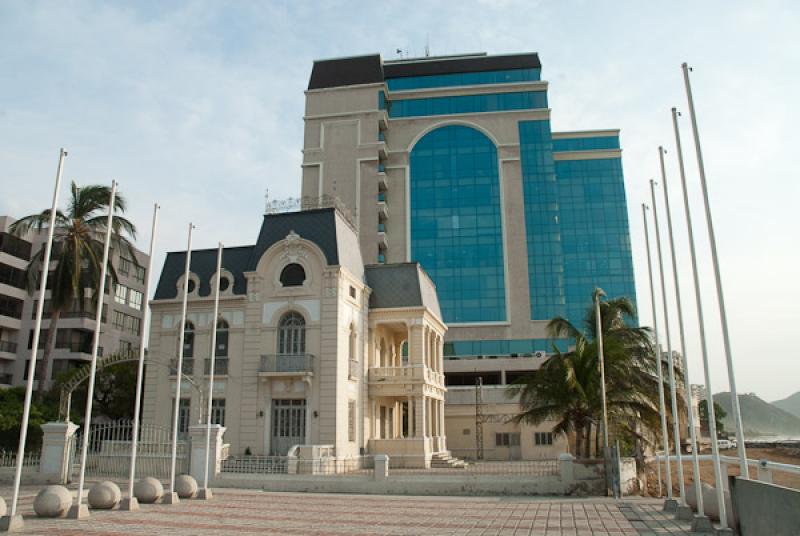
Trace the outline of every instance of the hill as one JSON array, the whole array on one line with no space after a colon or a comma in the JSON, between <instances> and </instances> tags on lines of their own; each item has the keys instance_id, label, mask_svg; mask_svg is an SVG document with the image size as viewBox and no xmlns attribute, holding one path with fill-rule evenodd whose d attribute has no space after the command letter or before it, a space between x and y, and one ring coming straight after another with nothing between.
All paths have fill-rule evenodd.
<instances>
[{"instance_id":1,"label":"hill","mask_svg":"<svg viewBox=\"0 0 800 536\"><path fill-rule=\"evenodd\" d=\"M772 404L783 410L788 412L800 418L800 391L795 393L784 399L773 402Z\"/></svg>"},{"instance_id":2,"label":"hill","mask_svg":"<svg viewBox=\"0 0 800 536\"><path fill-rule=\"evenodd\" d=\"M800 418L763 400L754 394L739 395L739 400L745 435L749 437L765 435L790 436L800 436ZM729 433L733 432L735 428L732 412L731 397L729 392L714 394L714 400L728 413L724 420L725 430Z\"/></svg>"}]
</instances>

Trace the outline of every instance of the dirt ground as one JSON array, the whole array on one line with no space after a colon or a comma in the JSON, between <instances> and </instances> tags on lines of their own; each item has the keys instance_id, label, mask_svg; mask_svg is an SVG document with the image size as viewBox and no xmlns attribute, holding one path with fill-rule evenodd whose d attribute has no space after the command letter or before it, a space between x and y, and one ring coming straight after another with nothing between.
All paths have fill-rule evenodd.
<instances>
[{"instance_id":1,"label":"dirt ground","mask_svg":"<svg viewBox=\"0 0 800 536\"><path fill-rule=\"evenodd\" d=\"M800 448L747 448L747 455L748 459L765 459L775 462L800 465ZM787 487L800 490L800 474L788 473L780 471L772 471L773 483ZM658 496L658 487L657 470L655 464L651 463L646 467L647 489L647 494L651 496ZM699 462L702 482L714 486L714 474L711 460ZM693 466L690 454L683 456L682 462L686 486L693 484L694 480ZM678 473L677 466L673 461L671 468L673 487L674 492L678 493ZM729 464L728 469L728 475L735 476L740 474L738 464ZM719 451L724 456L736 457L737 453L735 449ZM756 468L752 464L749 468L751 478L756 478ZM662 490L665 485L664 467L662 461Z\"/></svg>"}]
</instances>

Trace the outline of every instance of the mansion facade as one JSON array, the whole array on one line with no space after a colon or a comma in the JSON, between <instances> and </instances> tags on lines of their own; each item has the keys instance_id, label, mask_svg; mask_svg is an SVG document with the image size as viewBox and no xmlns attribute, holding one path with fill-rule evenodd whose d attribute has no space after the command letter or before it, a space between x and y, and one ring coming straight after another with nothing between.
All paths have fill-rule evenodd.
<instances>
[{"instance_id":1,"label":"mansion facade","mask_svg":"<svg viewBox=\"0 0 800 536\"><path fill-rule=\"evenodd\" d=\"M443 348L445 330L434 284L418 263L366 265L362 261L357 231L339 209L327 208L265 215L256 245L223 249L212 421L226 427L225 440L234 454L285 455L294 444L333 447L337 458L344 459L366 454L388 454L396 465L428 467L435 453L445 453ZM217 249L191 251L188 309L184 345L183 381L179 384L174 365L179 337L186 252L169 252L154 296L142 420L170 428L175 396L180 396L179 433L186 434L190 424L204 422L210 363L211 335Z\"/></svg>"}]
</instances>

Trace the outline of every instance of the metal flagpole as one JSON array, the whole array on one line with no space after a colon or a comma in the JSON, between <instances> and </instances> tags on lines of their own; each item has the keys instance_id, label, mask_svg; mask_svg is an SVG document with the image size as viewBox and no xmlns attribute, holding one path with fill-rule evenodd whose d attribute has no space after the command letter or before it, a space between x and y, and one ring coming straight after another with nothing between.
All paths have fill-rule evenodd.
<instances>
[{"instance_id":1,"label":"metal flagpole","mask_svg":"<svg viewBox=\"0 0 800 536\"><path fill-rule=\"evenodd\" d=\"M145 351L145 338L147 322L149 315L149 297L150 283L158 218L159 204L154 204L151 237L144 291L144 303L139 344L139 354L136 386L134 419L133 424L131 459L128 488L128 498L123 500L120 506L120 510L138 510L138 502L134 496L134 485L138 444L138 435L141 406L141 400Z\"/></svg>"},{"instance_id":2,"label":"metal flagpole","mask_svg":"<svg viewBox=\"0 0 800 536\"><path fill-rule=\"evenodd\" d=\"M723 341L726 358L729 383L731 394L732 409L736 428L737 446L741 476L749 480L749 474L740 408L736 386L731 347L718 258L714 231L707 188L704 166L697 125L696 117L689 77L689 68L686 62L682 66L697 157L700 180L702 188L704 205L714 272L723 337Z\"/></svg>"},{"instance_id":3,"label":"metal flagpole","mask_svg":"<svg viewBox=\"0 0 800 536\"><path fill-rule=\"evenodd\" d=\"M594 294L596 318L596 325L598 349L601 378L601 387L603 418L604 450L604 455L607 456L609 444L608 435L608 423L605 380L603 336L602 329L602 321L600 311L600 298L607 295L601 288L596 288Z\"/></svg>"},{"instance_id":4,"label":"metal flagpole","mask_svg":"<svg viewBox=\"0 0 800 536\"><path fill-rule=\"evenodd\" d=\"M666 410L663 383L663 373L661 364L661 354L658 334L657 313L657 306L655 298L655 291L649 237L649 233L646 212L648 208L643 202L642 206L647 254L649 280L650 284L650 292L653 317L653 328L656 359L656 364L659 386L659 397L662 433L662 438L664 449L666 483L667 491L667 499L665 502L665 508L673 501L672 494L672 484L669 454L668 430L666 416Z\"/></svg>"},{"instance_id":5,"label":"metal flagpole","mask_svg":"<svg viewBox=\"0 0 800 536\"><path fill-rule=\"evenodd\" d=\"M187 307L189 288L192 238L193 224L189 222L188 240L187 249L185 257L185 267L183 285L182 310L181 321L178 344L178 355L176 369L176 387L172 428L172 438L170 484L169 492L164 498L165 504L176 504L180 501L175 491L176 469L177 442L179 415L179 406L181 397L182 369L184 350L185 327L187 319Z\"/></svg>"},{"instance_id":6,"label":"metal flagpole","mask_svg":"<svg viewBox=\"0 0 800 536\"><path fill-rule=\"evenodd\" d=\"M47 277L49 270L58 200L60 189L64 160L68 153L61 147L60 152L49 222L47 239L45 246L43 263L36 314L36 320L32 340L31 354L28 366L28 372L17 455L11 505L9 513L0 520L0 531L13 531L20 530L23 525L22 516L16 514L24 455L26 443L36 365L37 353L39 343L45 298ZM43 377L38 381L44 381Z\"/></svg>"},{"instance_id":7,"label":"metal flagpole","mask_svg":"<svg viewBox=\"0 0 800 536\"><path fill-rule=\"evenodd\" d=\"M693 480L696 499L698 516L705 517L698 454L699 447L697 439L693 407L693 401L686 345L686 341L679 280L671 214L667 184L665 179L663 183L665 208L667 219L669 242L673 272L681 347L684 363L685 390L687 401L687 409L692 452ZM672 108L672 117L676 140L676 147L682 180L685 175L677 124L676 108Z\"/></svg>"},{"instance_id":8,"label":"metal flagpole","mask_svg":"<svg viewBox=\"0 0 800 536\"><path fill-rule=\"evenodd\" d=\"M671 409L673 420L673 436L679 484L680 499L685 505L685 486L681 453L681 447L680 428L673 360L669 319L668 300L666 289L666 276L664 267L655 193L656 181L650 180L653 208L654 224L655 230L663 308L665 319L664 318L668 360L668 376L670 385ZM659 155L662 180L666 180L663 156L664 152L663 147L659 147Z\"/></svg>"},{"instance_id":9,"label":"metal flagpole","mask_svg":"<svg viewBox=\"0 0 800 536\"><path fill-rule=\"evenodd\" d=\"M218 318L219 312L219 302L221 271L221 266L223 251L223 245L221 241L218 246L217 262L215 280L215 290L213 314L211 341L211 351L209 377L207 404L207 421L206 425L207 429L206 436L204 476L203 488L200 491L200 497L204 499L211 499L212 495L211 491L208 487L208 473L210 458L211 432L211 417L215 368Z\"/></svg>"},{"instance_id":10,"label":"metal flagpole","mask_svg":"<svg viewBox=\"0 0 800 536\"><path fill-rule=\"evenodd\" d=\"M113 219L116 197L117 185L116 181L112 181L108 217L107 217L105 242L102 260L101 277L97 297L97 305L95 317L95 325L91 358L90 373L88 380L86 404L83 425L80 470L76 504L72 506L69 512L69 517L75 519L84 519L89 517L88 507L82 503L85 480L85 473L88 449L88 444L91 428L91 417L98 351L100 339L102 313L109 259L110 246L113 224Z\"/></svg>"},{"instance_id":11,"label":"metal flagpole","mask_svg":"<svg viewBox=\"0 0 800 536\"><path fill-rule=\"evenodd\" d=\"M688 236L695 294L701 349L703 362L709 433L711 438L712 462L714 471L717 500L719 507L721 527L727 528L727 520L725 508L723 484L719 456L719 450L717 440L716 422L707 346L698 267L695 248L695 244L687 186L678 129L675 120L675 129L680 167L684 209L687 222ZM700 507L702 495L698 495L698 512L701 512Z\"/></svg>"}]
</instances>

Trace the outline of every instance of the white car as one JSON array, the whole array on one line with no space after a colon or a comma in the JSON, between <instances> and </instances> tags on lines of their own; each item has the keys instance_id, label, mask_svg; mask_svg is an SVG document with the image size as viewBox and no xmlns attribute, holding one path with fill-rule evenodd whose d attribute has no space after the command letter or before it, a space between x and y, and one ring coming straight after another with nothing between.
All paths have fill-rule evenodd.
<instances>
[{"instance_id":1,"label":"white car","mask_svg":"<svg viewBox=\"0 0 800 536\"><path fill-rule=\"evenodd\" d=\"M733 449L736 446L734 442L730 440L726 439L718 439L717 443L718 449L723 450Z\"/></svg>"}]
</instances>

